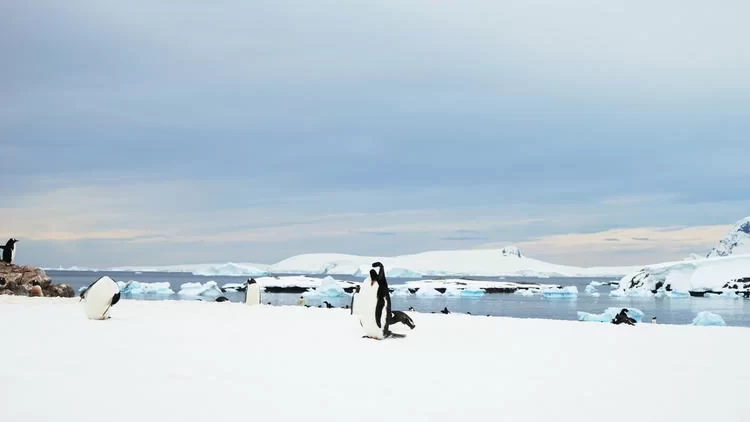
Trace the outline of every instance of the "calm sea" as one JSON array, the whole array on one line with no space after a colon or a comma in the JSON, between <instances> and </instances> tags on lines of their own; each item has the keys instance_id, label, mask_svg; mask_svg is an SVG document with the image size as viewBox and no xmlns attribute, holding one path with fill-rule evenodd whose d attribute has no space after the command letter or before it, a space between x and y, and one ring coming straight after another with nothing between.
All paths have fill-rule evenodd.
<instances>
[{"instance_id":1,"label":"calm sea","mask_svg":"<svg viewBox=\"0 0 750 422\"><path fill-rule=\"evenodd\" d=\"M481 315L569 320L578 320L577 311L601 314L607 307L636 308L645 313L644 322L650 322L652 316L657 316L657 323L674 324L690 324L699 311L708 311L720 314L728 325L750 327L750 300L744 299L686 297L682 298L632 298L610 297L611 286L598 286L599 297L590 296L584 290L591 281L612 282L613 278L553 278L513 277L498 278L478 277L475 279L531 282L578 287L578 297L549 299L540 295L526 296L515 294L487 294L477 297L446 296L426 297L412 295L405 297L393 296L394 310L406 310L411 306L418 312L438 312L446 307L453 313L470 313L474 315ZM134 272L89 272L46 270L53 282L70 284L76 292L104 274L118 281L134 280L145 283L168 282L174 292L178 292L182 283L215 281L219 286L229 283L243 283L248 277L222 276L199 276L188 273ZM295 305L300 294L284 293L262 293L262 301L274 305ZM124 300L201 300L214 301L212 296L199 298L175 294L169 295L124 296ZM319 306L325 300L338 308L349 304L350 296L321 298L309 297L305 299L306 305ZM245 293L228 291L222 294L232 301L242 301ZM340 280L361 281L361 277L333 276ZM411 279L392 279L388 283L395 286Z\"/></svg>"}]
</instances>

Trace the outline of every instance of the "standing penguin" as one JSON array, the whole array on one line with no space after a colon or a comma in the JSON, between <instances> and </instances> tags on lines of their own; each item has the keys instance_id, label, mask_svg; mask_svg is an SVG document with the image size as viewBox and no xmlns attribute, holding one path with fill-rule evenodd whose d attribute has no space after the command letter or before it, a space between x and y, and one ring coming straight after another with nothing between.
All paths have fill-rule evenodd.
<instances>
[{"instance_id":1,"label":"standing penguin","mask_svg":"<svg viewBox=\"0 0 750 422\"><path fill-rule=\"evenodd\" d=\"M103 276L92 283L80 294L81 298L84 302L84 309L86 314L89 319L98 320L102 320L110 318L109 313L111 307L118 303L120 296L120 289L116 282L107 276Z\"/></svg>"},{"instance_id":2,"label":"standing penguin","mask_svg":"<svg viewBox=\"0 0 750 422\"><path fill-rule=\"evenodd\" d=\"M251 278L246 281L245 302L248 305L258 305L261 303L260 292L260 287L254 278Z\"/></svg>"},{"instance_id":3,"label":"standing penguin","mask_svg":"<svg viewBox=\"0 0 750 422\"><path fill-rule=\"evenodd\" d=\"M354 309L355 303L355 297L360 291L360 287L361 286L357 285L352 293L351 301L350 306L350 314L353 315L354 315L355 311Z\"/></svg>"},{"instance_id":4,"label":"standing penguin","mask_svg":"<svg viewBox=\"0 0 750 422\"><path fill-rule=\"evenodd\" d=\"M10 238L4 246L0 246L1 249L3 249L2 257L2 261L7 263L12 264L15 259L15 252L16 254L15 245L19 241L14 238Z\"/></svg>"},{"instance_id":5,"label":"standing penguin","mask_svg":"<svg viewBox=\"0 0 750 422\"><path fill-rule=\"evenodd\" d=\"M379 262L374 262L371 267L380 269L376 272L374 268L369 271L369 276L362 284L356 300L356 312L365 331L365 337L376 339L383 339L392 335L389 329L389 322L391 318L391 302L383 265Z\"/></svg>"}]
</instances>

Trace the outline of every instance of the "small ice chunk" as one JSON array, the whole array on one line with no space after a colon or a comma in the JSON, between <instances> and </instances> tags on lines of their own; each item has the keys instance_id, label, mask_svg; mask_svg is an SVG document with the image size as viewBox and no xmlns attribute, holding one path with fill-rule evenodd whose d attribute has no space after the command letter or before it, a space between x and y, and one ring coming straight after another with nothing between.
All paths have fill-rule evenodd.
<instances>
[{"instance_id":1,"label":"small ice chunk","mask_svg":"<svg viewBox=\"0 0 750 422\"><path fill-rule=\"evenodd\" d=\"M472 297L481 296L485 294L485 290L480 288L466 288L460 291L461 296L468 296Z\"/></svg>"},{"instance_id":2,"label":"small ice chunk","mask_svg":"<svg viewBox=\"0 0 750 422\"><path fill-rule=\"evenodd\" d=\"M515 294L523 296L532 296L539 292L532 289L519 289L514 292L514 294Z\"/></svg>"},{"instance_id":3,"label":"small ice chunk","mask_svg":"<svg viewBox=\"0 0 750 422\"><path fill-rule=\"evenodd\" d=\"M715 313L708 311L700 311L693 320L692 325L701 326L726 326L725 322L721 316Z\"/></svg>"},{"instance_id":4,"label":"small ice chunk","mask_svg":"<svg viewBox=\"0 0 750 422\"><path fill-rule=\"evenodd\" d=\"M591 282L590 284L586 286L585 291L586 294L590 296L597 297L601 294L597 291L596 287L597 286L593 284L598 282Z\"/></svg>"},{"instance_id":5,"label":"small ice chunk","mask_svg":"<svg viewBox=\"0 0 750 422\"><path fill-rule=\"evenodd\" d=\"M577 298L578 294L578 290L576 286L566 286L562 288L554 288L544 289L542 292L545 298Z\"/></svg>"},{"instance_id":6,"label":"small ice chunk","mask_svg":"<svg viewBox=\"0 0 750 422\"><path fill-rule=\"evenodd\" d=\"M177 294L184 296L220 296L222 293L220 289L215 281L212 280L205 283L195 282L190 282L184 283L180 286L180 290Z\"/></svg>"},{"instance_id":7,"label":"small ice chunk","mask_svg":"<svg viewBox=\"0 0 750 422\"><path fill-rule=\"evenodd\" d=\"M441 296L441 293L433 288L426 287L422 287L417 290L416 295L419 296L430 297Z\"/></svg>"},{"instance_id":8,"label":"small ice chunk","mask_svg":"<svg viewBox=\"0 0 750 422\"><path fill-rule=\"evenodd\" d=\"M117 281L120 291L124 295L134 296L147 295L170 295L174 294L169 282L154 282L152 283L135 281L134 279L126 282L121 281Z\"/></svg>"}]
</instances>

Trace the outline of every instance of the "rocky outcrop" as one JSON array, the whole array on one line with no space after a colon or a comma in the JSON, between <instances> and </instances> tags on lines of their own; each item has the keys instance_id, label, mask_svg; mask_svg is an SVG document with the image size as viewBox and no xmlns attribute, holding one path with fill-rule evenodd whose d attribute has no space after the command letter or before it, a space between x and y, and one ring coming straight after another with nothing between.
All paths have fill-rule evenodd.
<instances>
[{"instance_id":1,"label":"rocky outcrop","mask_svg":"<svg viewBox=\"0 0 750 422\"><path fill-rule=\"evenodd\" d=\"M36 284L40 287L44 296L49 297L73 297L75 293L72 287L66 284L52 284L52 281L42 269L30 266L21 266L0 262L0 294L13 295L23 295L30 296L33 288Z\"/></svg>"}]
</instances>

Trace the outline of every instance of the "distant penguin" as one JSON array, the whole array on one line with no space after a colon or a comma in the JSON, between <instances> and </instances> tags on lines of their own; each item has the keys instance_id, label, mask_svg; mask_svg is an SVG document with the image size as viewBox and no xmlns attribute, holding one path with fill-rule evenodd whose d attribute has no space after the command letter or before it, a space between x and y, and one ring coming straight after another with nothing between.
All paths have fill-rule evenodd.
<instances>
[{"instance_id":1,"label":"distant penguin","mask_svg":"<svg viewBox=\"0 0 750 422\"><path fill-rule=\"evenodd\" d=\"M91 283L81 294L81 298L84 302L84 309L86 314L89 319L98 320L108 319L110 310L120 299L120 290L118 284L108 276L103 276Z\"/></svg>"},{"instance_id":2,"label":"distant penguin","mask_svg":"<svg viewBox=\"0 0 750 422\"><path fill-rule=\"evenodd\" d=\"M226 297L224 296L220 296L215 299L216 302L226 302L230 300Z\"/></svg>"},{"instance_id":3,"label":"distant penguin","mask_svg":"<svg viewBox=\"0 0 750 422\"><path fill-rule=\"evenodd\" d=\"M411 306L407 309L410 311L415 311L415 308L412 306Z\"/></svg>"},{"instance_id":4,"label":"distant penguin","mask_svg":"<svg viewBox=\"0 0 750 422\"><path fill-rule=\"evenodd\" d=\"M254 278L251 278L246 281L245 304L250 305L258 305L261 303L260 292L260 287Z\"/></svg>"},{"instance_id":5,"label":"distant penguin","mask_svg":"<svg viewBox=\"0 0 750 422\"><path fill-rule=\"evenodd\" d=\"M299 305L303 305L305 304L304 299L304 297L302 296L300 296L297 303Z\"/></svg>"},{"instance_id":6,"label":"distant penguin","mask_svg":"<svg viewBox=\"0 0 750 422\"><path fill-rule=\"evenodd\" d=\"M441 313L445 314L449 314L450 312L447 307L444 307L444 309L440 311Z\"/></svg>"},{"instance_id":7,"label":"distant penguin","mask_svg":"<svg viewBox=\"0 0 750 422\"><path fill-rule=\"evenodd\" d=\"M355 312L354 308L355 304L355 298L358 294L360 291L360 287L361 286L357 285L352 293L352 295L350 305L350 310L351 308L350 314L352 314L352 316Z\"/></svg>"},{"instance_id":8,"label":"distant penguin","mask_svg":"<svg viewBox=\"0 0 750 422\"><path fill-rule=\"evenodd\" d=\"M325 304L328 309L334 308L334 306L328 302L326 301L322 302Z\"/></svg>"},{"instance_id":9,"label":"distant penguin","mask_svg":"<svg viewBox=\"0 0 750 422\"><path fill-rule=\"evenodd\" d=\"M656 316L653 316L651 322L655 324L657 320Z\"/></svg>"},{"instance_id":10,"label":"distant penguin","mask_svg":"<svg viewBox=\"0 0 750 422\"><path fill-rule=\"evenodd\" d=\"M12 264L15 259L15 255L16 251L15 244L20 241L14 238L10 238L4 246L0 246L3 250L2 257L2 261L7 263Z\"/></svg>"}]
</instances>

